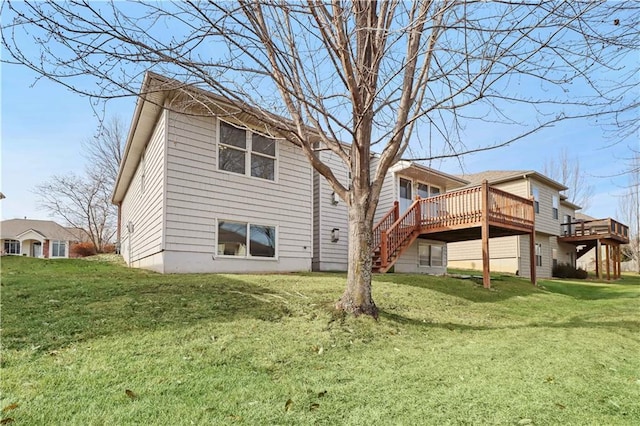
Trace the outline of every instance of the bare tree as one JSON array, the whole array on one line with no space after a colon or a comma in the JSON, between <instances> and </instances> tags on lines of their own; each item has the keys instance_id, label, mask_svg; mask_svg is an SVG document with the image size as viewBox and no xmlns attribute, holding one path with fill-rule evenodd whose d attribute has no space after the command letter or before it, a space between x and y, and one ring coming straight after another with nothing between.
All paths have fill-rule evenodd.
<instances>
[{"instance_id":1,"label":"bare tree","mask_svg":"<svg viewBox=\"0 0 640 426\"><path fill-rule=\"evenodd\" d=\"M36 186L35 193L39 196L40 205L51 213L64 219L69 226L83 230L93 244L96 252L102 252L105 245L113 237L115 230L115 222L114 207L110 202L111 187L107 187L103 178L90 176L80 176L73 174L66 175L54 175L45 183Z\"/></svg>"},{"instance_id":2,"label":"bare tree","mask_svg":"<svg viewBox=\"0 0 640 426\"><path fill-rule=\"evenodd\" d=\"M550 158L544 163L543 173L547 176L559 182L568 187L563 193L569 201L581 207L585 212L590 206L594 191L594 186L588 183L587 177L582 171L579 158L570 158L566 149L562 149L558 158Z\"/></svg>"},{"instance_id":3,"label":"bare tree","mask_svg":"<svg viewBox=\"0 0 640 426\"><path fill-rule=\"evenodd\" d=\"M84 175L80 176L73 174L52 176L48 181L37 186L34 191L39 197L40 205L51 214L63 218L69 226L83 230L98 253L103 252L106 244L111 242L116 230L117 208L110 201L123 153L125 141L125 131L121 118L114 116L99 125L98 130L95 136L83 142L83 154L88 161Z\"/></svg>"},{"instance_id":4,"label":"bare tree","mask_svg":"<svg viewBox=\"0 0 640 426\"><path fill-rule=\"evenodd\" d=\"M83 142L83 154L89 165L87 173L94 178L104 181L106 187L113 189L115 184L123 154L125 145L127 128L122 118L116 115L114 115L99 125L96 135L93 137Z\"/></svg>"},{"instance_id":5,"label":"bare tree","mask_svg":"<svg viewBox=\"0 0 640 426\"><path fill-rule=\"evenodd\" d=\"M640 274L640 154L634 153L633 158L629 161L628 170L633 171L628 174L628 184L622 196L619 200L618 215L621 221L629 226L629 234L630 243L623 247L623 251L627 258L635 262L638 274Z\"/></svg>"},{"instance_id":6,"label":"bare tree","mask_svg":"<svg viewBox=\"0 0 640 426\"><path fill-rule=\"evenodd\" d=\"M402 158L425 160L455 156L504 146L568 118L613 114L628 110L630 88L635 82L626 61L633 46L638 46L638 3L628 2L501 1L497 2L444 0L436 1L316 1L298 2L241 0L237 2L161 2L128 4L73 1L62 3L4 2L2 40L12 62L19 63L82 94L100 98L135 95L142 73L148 68L193 87L200 87L236 102L240 111L237 118L260 123L301 148L310 163L348 205L349 227L348 276L345 290L336 307L355 314L378 315L371 294L371 248L373 220L383 182L389 167ZM351 173L350 185L345 186L317 153L323 149L333 152ZM491 122L499 139L472 139L466 133L477 123ZM425 124L434 129L434 138L420 143ZM35 42L41 48L37 54L28 53L25 47ZM205 107L206 102L189 91L184 94ZM586 88L579 93L570 91L573 84ZM265 111L288 117L283 120ZM374 150L379 153L372 164Z\"/></svg>"}]
</instances>

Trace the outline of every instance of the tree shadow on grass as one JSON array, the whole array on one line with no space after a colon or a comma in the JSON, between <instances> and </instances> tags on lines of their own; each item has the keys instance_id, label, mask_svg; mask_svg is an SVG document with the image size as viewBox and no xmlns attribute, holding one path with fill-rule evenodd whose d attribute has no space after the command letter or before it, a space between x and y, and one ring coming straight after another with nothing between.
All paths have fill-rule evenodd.
<instances>
[{"instance_id":1,"label":"tree shadow on grass","mask_svg":"<svg viewBox=\"0 0 640 426\"><path fill-rule=\"evenodd\" d=\"M413 274L374 275L374 288L381 283L391 283L435 291L451 296L465 299L472 302L481 303L501 301L520 296L525 297L542 291L525 279L508 275L498 275L492 276L490 289L485 289L482 285L482 281L473 278L464 279L449 277Z\"/></svg>"},{"instance_id":2,"label":"tree shadow on grass","mask_svg":"<svg viewBox=\"0 0 640 426\"><path fill-rule=\"evenodd\" d=\"M285 301L267 288L241 281L228 275L199 274L177 275L162 275L144 271L121 268L117 273L92 273L91 269L77 271L56 269L52 274L41 273L35 277L27 270L3 277L2 289L3 345L5 349L18 349L31 348L41 350L50 350L97 337L138 331L187 326L205 321L229 322L247 318L268 321L277 321L290 314Z\"/></svg>"}]
</instances>

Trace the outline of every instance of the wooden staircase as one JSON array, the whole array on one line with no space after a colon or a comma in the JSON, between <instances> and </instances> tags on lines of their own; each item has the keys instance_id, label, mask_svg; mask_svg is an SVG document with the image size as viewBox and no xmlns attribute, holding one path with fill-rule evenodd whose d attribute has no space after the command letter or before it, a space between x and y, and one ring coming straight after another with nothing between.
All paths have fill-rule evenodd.
<instances>
[{"instance_id":1,"label":"wooden staircase","mask_svg":"<svg viewBox=\"0 0 640 426\"><path fill-rule=\"evenodd\" d=\"M419 236L429 234L430 238L441 241L462 241L482 239L488 247L488 237L527 234L532 235L535 228L535 215L533 207L533 199L526 199L489 186L486 180L481 185L462 189L423 199L417 198L405 213L400 214L398 201L373 228L372 243L372 272L384 273L391 269L398 259L412 244ZM532 271L535 267L535 259L531 256ZM488 256L487 258L487 281L488 285ZM532 282L536 278L532 273Z\"/></svg>"},{"instance_id":2,"label":"wooden staircase","mask_svg":"<svg viewBox=\"0 0 640 426\"><path fill-rule=\"evenodd\" d=\"M391 269L397 260L411 245L420 234L421 226L421 206L420 199L417 199L401 217L399 211L399 203L396 201L394 205L374 227L373 234L372 272L376 273L384 273Z\"/></svg>"}]
</instances>

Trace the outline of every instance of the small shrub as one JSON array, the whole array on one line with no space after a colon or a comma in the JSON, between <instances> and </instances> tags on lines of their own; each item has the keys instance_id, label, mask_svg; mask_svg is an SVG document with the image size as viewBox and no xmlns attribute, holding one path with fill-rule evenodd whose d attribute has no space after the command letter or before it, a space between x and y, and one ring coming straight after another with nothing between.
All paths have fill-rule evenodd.
<instances>
[{"instance_id":1,"label":"small shrub","mask_svg":"<svg viewBox=\"0 0 640 426\"><path fill-rule=\"evenodd\" d=\"M114 253L116 252L116 248L114 244L105 244L102 249L101 253Z\"/></svg>"},{"instance_id":2,"label":"small shrub","mask_svg":"<svg viewBox=\"0 0 640 426\"><path fill-rule=\"evenodd\" d=\"M565 278L586 279L588 275L587 271L581 268L577 268L567 263L562 263L557 265L553 268L552 273L553 277L561 278Z\"/></svg>"},{"instance_id":3,"label":"small shrub","mask_svg":"<svg viewBox=\"0 0 640 426\"><path fill-rule=\"evenodd\" d=\"M70 257L85 257L95 255L96 251L94 245L90 242L79 242L81 243L72 244L70 248Z\"/></svg>"}]
</instances>

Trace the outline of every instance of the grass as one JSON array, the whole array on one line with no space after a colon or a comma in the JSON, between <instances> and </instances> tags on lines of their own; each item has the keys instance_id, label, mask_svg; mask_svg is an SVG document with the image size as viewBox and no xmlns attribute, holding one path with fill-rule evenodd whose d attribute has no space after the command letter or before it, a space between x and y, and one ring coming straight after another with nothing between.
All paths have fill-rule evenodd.
<instances>
[{"instance_id":1,"label":"grass","mask_svg":"<svg viewBox=\"0 0 640 426\"><path fill-rule=\"evenodd\" d=\"M2 366L1 397L2 420L27 425L240 424L250 425L347 424L574 424L634 425L640 423L640 279L631 275L616 283L541 280L537 289L518 277L495 274L489 292L469 279L389 274L375 277L374 296L381 313L379 321L338 316L331 308L343 289L345 276L338 274L238 275L160 275L99 261L34 259L11 257L2 259Z\"/></svg>"}]
</instances>

